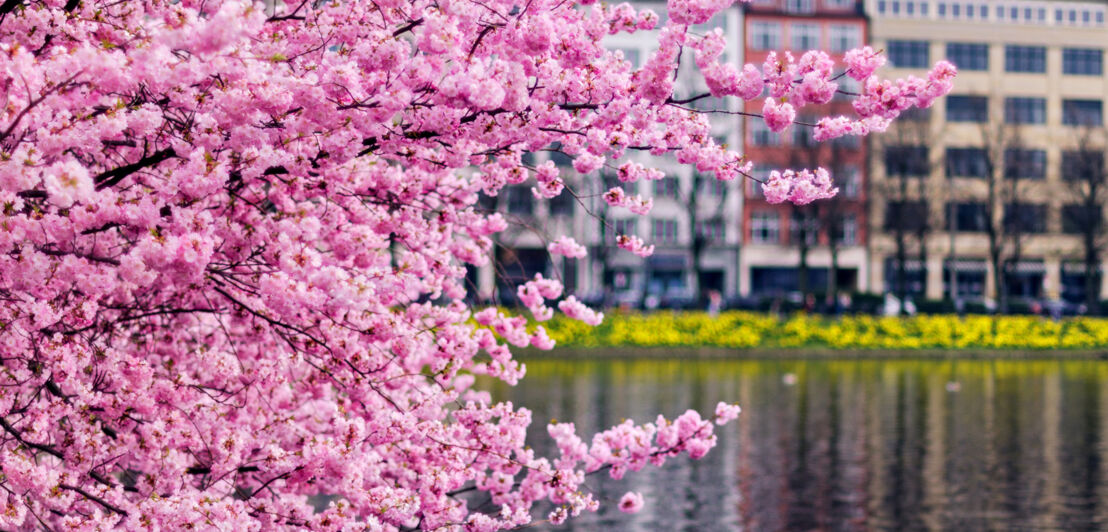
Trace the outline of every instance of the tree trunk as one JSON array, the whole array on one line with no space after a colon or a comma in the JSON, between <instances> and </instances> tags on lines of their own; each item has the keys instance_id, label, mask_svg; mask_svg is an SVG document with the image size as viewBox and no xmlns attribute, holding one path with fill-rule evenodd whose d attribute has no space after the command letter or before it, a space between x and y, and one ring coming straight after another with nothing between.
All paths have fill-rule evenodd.
<instances>
[{"instance_id":1,"label":"tree trunk","mask_svg":"<svg viewBox=\"0 0 1108 532\"><path fill-rule=\"evenodd\" d=\"M1085 238L1084 276L1085 296L1085 303L1087 312L1091 315L1099 315L1100 280L1099 261L1099 256L1094 234L1094 238Z\"/></svg>"}]
</instances>

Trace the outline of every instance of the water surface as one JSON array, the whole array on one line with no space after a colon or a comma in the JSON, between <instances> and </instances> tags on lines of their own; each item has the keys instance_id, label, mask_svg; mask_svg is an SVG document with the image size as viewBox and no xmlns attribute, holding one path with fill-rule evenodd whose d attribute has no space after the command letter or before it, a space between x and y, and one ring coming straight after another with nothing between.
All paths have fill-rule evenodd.
<instances>
[{"instance_id":1,"label":"water surface","mask_svg":"<svg viewBox=\"0 0 1108 532\"><path fill-rule=\"evenodd\" d=\"M533 410L535 422L529 435L531 445L548 455L552 444L544 429L547 420L573 421L585 437L628 418L643 423L662 413L671 418L692 407L710 415L717 401L739 402L745 410L738 421L719 430L719 445L700 462L677 457L660 470L649 468L614 482L604 474L591 477L587 484L606 505L599 513L584 516L556 530L712 531L727 530L1108 530L1108 390L1108 361L723 360L681 359L677 350L673 359L528 360L528 375L517 388L494 386L494 396ZM613 504L627 490L642 491L648 503L640 514L622 515Z\"/></svg>"}]
</instances>

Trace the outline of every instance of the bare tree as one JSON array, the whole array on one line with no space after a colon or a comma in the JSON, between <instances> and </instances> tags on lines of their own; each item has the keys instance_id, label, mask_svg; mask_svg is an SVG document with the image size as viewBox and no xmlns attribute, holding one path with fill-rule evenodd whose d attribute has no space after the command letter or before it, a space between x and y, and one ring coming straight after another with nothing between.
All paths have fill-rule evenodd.
<instances>
[{"instance_id":1,"label":"bare tree","mask_svg":"<svg viewBox=\"0 0 1108 532\"><path fill-rule=\"evenodd\" d=\"M709 176L694 172L688 189L680 193L687 207L688 216L689 246L692 285L691 292L698 307L706 303L707 295L703 292L702 279L702 261L704 251L717 243L716 238L722 240L724 223L723 212L727 200L729 188L726 183ZM705 215L703 207L709 206L702 203L705 195L711 197L715 205L710 207L710 212Z\"/></svg>"},{"instance_id":2,"label":"bare tree","mask_svg":"<svg viewBox=\"0 0 1108 532\"><path fill-rule=\"evenodd\" d=\"M1045 160L1034 151L1025 149L1021 140L1019 127L1015 125L995 123L981 125L982 147L985 154L986 177L985 208L985 230L988 241L988 253L990 261L990 274L996 288L999 312L1007 313L1010 307L1008 280L1015 272L1022 258L1026 236L1041 219L1040 213L1033 212L1022 204L1023 192L1027 180L1041 179L1045 172Z\"/></svg>"},{"instance_id":3,"label":"bare tree","mask_svg":"<svg viewBox=\"0 0 1108 532\"><path fill-rule=\"evenodd\" d=\"M920 116L913 120L905 120L897 124L883 137L882 150L885 173L885 180L873 189L886 199L885 229L891 233L895 250L895 294L900 303L900 312L905 314L905 303L907 298L909 254L914 244L917 259L921 266L927 263L927 239L932 230L927 202L927 179L930 174L929 147L932 143L930 128L925 116Z\"/></svg>"},{"instance_id":4,"label":"bare tree","mask_svg":"<svg viewBox=\"0 0 1108 532\"><path fill-rule=\"evenodd\" d=\"M1108 183L1106 179L1104 130L1100 128L1086 127L1077 132L1074 150L1064 150L1061 170L1067 202L1062 208L1063 232L1078 235L1082 249L1083 277L1086 307L1090 313L1099 313L1099 295L1101 280L1100 264L1101 256L1108 239L1103 211L1108 201Z\"/></svg>"},{"instance_id":5,"label":"bare tree","mask_svg":"<svg viewBox=\"0 0 1108 532\"><path fill-rule=\"evenodd\" d=\"M828 291L831 298L836 290L833 279L837 276L837 263L840 238L836 231L841 232L845 203L844 198L840 195L834 198L806 205L790 205L790 243L798 249L798 289L803 295L811 292L809 257L810 252L824 240L829 247L832 263L828 273ZM829 142L817 143L811 137L811 131L799 128L794 135L793 146L789 153L789 165L793 168L807 168L826 167L834 177L842 175L845 167L843 163L847 150L843 142Z\"/></svg>"}]
</instances>

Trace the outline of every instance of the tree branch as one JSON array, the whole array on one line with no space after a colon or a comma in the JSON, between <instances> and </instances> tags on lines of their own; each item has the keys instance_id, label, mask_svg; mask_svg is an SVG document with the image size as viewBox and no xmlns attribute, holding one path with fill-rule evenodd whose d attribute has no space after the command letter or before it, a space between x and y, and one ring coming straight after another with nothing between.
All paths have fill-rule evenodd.
<instances>
[{"instance_id":1,"label":"tree branch","mask_svg":"<svg viewBox=\"0 0 1108 532\"><path fill-rule=\"evenodd\" d=\"M79 487L66 484L61 484L57 487L68 490L73 491L98 504L111 512L124 516L129 516L128 512L90 493Z\"/></svg>"},{"instance_id":2,"label":"tree branch","mask_svg":"<svg viewBox=\"0 0 1108 532\"><path fill-rule=\"evenodd\" d=\"M155 166L168 159L178 157L172 148L167 149L158 151L133 163L116 168L100 174L94 177L94 181L97 190L101 190L116 185L126 177L145 168Z\"/></svg>"}]
</instances>

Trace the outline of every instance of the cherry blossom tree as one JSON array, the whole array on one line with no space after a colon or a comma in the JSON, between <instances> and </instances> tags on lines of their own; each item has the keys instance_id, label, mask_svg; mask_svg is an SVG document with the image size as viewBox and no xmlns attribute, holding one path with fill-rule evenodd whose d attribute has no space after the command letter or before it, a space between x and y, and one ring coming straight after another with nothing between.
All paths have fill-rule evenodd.
<instances>
[{"instance_id":1,"label":"cherry blossom tree","mask_svg":"<svg viewBox=\"0 0 1108 532\"><path fill-rule=\"evenodd\" d=\"M480 194L496 195L505 185L531 183L538 197L572 194L551 164L528 166L521 156L557 145L584 175L609 166L626 182L664 177L632 157L633 152L668 155L724 181L746 176L752 162L712 141L706 117L672 96L675 69L698 68L714 96L754 97L769 89L764 118L775 131L790 127L798 108L828 101L841 74L865 81L852 117L829 117L814 127L820 139L879 130L909 106L926 106L950 89L954 68L941 62L927 79L881 81L871 74L885 59L866 47L837 67L821 52L771 57L763 66L721 64L722 34L690 32L732 0L671 0L657 52L639 69L598 44L607 34L654 29L660 17L630 6L538 0L400 0L263 3L210 0L4 0L0 8L0 204L0 357L0 529L436 529L497 530L546 519L556 522L598 506L581 484L589 472L619 476L683 453L697 459L715 444L712 425L734 419L739 408L724 403L706 419L695 412L639 425L627 422L583 441L569 422L549 425L558 456L539 457L523 442L531 414L473 387L479 374L516 384L525 369L510 353L513 346L553 347L541 324L557 310L591 324L603 319L549 279L535 278L518 289L533 317L465 306L464 265L483 265L505 220L475 207ZM835 194L834 178L819 168L775 173L766 186L767 198L804 203ZM605 195L609 206L646 213L650 202L614 188ZM550 252L579 257L585 249L566 237L551 242ZM619 235L619 246L645 256L652 247L636 235ZM553 501L552 514L531 516L533 502ZM695 66L676 61L685 46L697 51ZM618 507L633 512L643 501L632 493ZM330 495L329 507L315 512L312 495ZM468 505L473 494L485 496L488 504Z\"/></svg>"}]
</instances>

